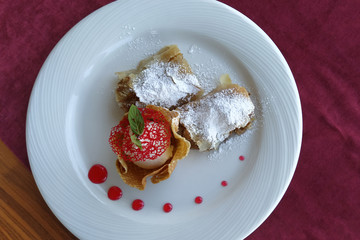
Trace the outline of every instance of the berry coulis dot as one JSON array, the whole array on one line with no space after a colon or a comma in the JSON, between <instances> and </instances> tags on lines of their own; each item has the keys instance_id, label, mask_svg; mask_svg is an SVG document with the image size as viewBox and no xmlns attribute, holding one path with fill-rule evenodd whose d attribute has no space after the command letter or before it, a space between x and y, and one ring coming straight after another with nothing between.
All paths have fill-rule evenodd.
<instances>
[{"instance_id":1,"label":"berry coulis dot","mask_svg":"<svg viewBox=\"0 0 360 240\"><path fill-rule=\"evenodd\" d=\"M221 182L221 185L224 187L228 185L228 182L224 180L224 181Z\"/></svg>"},{"instance_id":2,"label":"berry coulis dot","mask_svg":"<svg viewBox=\"0 0 360 240\"><path fill-rule=\"evenodd\" d=\"M121 198L122 196L122 191L119 187L115 186L113 186L109 188L108 193L108 198L112 200L117 200Z\"/></svg>"},{"instance_id":3,"label":"berry coulis dot","mask_svg":"<svg viewBox=\"0 0 360 240\"><path fill-rule=\"evenodd\" d=\"M140 199L137 199L132 202L132 206L133 210L137 211L141 210L144 206L144 202Z\"/></svg>"},{"instance_id":4,"label":"berry coulis dot","mask_svg":"<svg viewBox=\"0 0 360 240\"><path fill-rule=\"evenodd\" d=\"M239 158L239 160L244 161L245 159L245 157L241 155Z\"/></svg>"},{"instance_id":5,"label":"berry coulis dot","mask_svg":"<svg viewBox=\"0 0 360 240\"><path fill-rule=\"evenodd\" d=\"M99 164L94 164L90 169L88 173L88 177L90 181L96 184L99 184L105 182L107 178L107 170L103 165Z\"/></svg>"},{"instance_id":6,"label":"berry coulis dot","mask_svg":"<svg viewBox=\"0 0 360 240\"><path fill-rule=\"evenodd\" d=\"M173 207L171 203L166 203L165 205L164 203L163 210L163 211L167 213L171 211L172 211Z\"/></svg>"},{"instance_id":7,"label":"berry coulis dot","mask_svg":"<svg viewBox=\"0 0 360 240\"><path fill-rule=\"evenodd\" d=\"M197 204L201 204L203 202L203 198L201 196L197 196L195 199L195 203Z\"/></svg>"}]
</instances>

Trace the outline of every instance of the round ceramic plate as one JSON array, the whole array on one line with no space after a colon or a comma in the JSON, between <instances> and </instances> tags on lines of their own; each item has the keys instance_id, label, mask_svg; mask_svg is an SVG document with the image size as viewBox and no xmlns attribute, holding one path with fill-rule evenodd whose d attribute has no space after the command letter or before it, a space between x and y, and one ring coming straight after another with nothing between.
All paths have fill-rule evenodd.
<instances>
[{"instance_id":1,"label":"round ceramic plate","mask_svg":"<svg viewBox=\"0 0 360 240\"><path fill-rule=\"evenodd\" d=\"M109 4L88 16L67 33L50 54L43 66L35 83L29 105L27 123L27 147L32 171L42 195L51 209L58 218L73 234L82 239L244 239L266 219L278 203L288 187L296 166L300 150L302 131L302 117L298 92L291 71L277 47L262 30L242 14L223 4L215 1L129 1L124 0ZM256 106L256 118L251 129L239 136L234 136L220 146L219 150L201 153L192 149L187 158L180 160L171 178L158 184L152 184L149 180L144 192L125 185L115 170L115 157L108 143L110 129L118 123L123 114L115 102L114 91L116 80L115 72L135 68L139 61L169 44L177 44L206 90L215 87L221 74L228 73L234 82L248 89ZM104 165L108 171L108 180L101 184L92 184L87 177L90 167L97 163ZM107 198L107 189L115 184L123 190L123 197L115 202ZM137 198L142 199L146 205L139 211L132 210L131 203ZM167 214L161 209L166 202L173 204L173 210ZM195 204L194 199L197 195L203 198L202 204ZM221 185L221 181L227 181L227 187Z\"/></svg>"}]
</instances>

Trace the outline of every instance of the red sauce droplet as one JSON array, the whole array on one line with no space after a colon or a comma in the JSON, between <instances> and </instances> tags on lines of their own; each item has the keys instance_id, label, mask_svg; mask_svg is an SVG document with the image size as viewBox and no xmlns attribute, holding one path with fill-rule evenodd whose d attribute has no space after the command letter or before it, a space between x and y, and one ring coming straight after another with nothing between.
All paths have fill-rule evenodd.
<instances>
[{"instance_id":1,"label":"red sauce droplet","mask_svg":"<svg viewBox=\"0 0 360 240\"><path fill-rule=\"evenodd\" d=\"M201 196L197 196L195 199L195 203L197 204L201 204L203 202L203 198Z\"/></svg>"},{"instance_id":2,"label":"red sauce droplet","mask_svg":"<svg viewBox=\"0 0 360 240\"><path fill-rule=\"evenodd\" d=\"M172 211L173 207L171 203L167 203L165 204L164 204L163 208L164 212L168 213L168 212Z\"/></svg>"},{"instance_id":3,"label":"red sauce droplet","mask_svg":"<svg viewBox=\"0 0 360 240\"><path fill-rule=\"evenodd\" d=\"M90 169L88 173L88 177L90 181L96 184L99 184L105 182L107 178L107 169L103 166L100 164L94 164Z\"/></svg>"},{"instance_id":4,"label":"red sauce droplet","mask_svg":"<svg viewBox=\"0 0 360 240\"><path fill-rule=\"evenodd\" d=\"M224 188L225 187L228 185L228 182L224 180L224 181L221 182L221 184Z\"/></svg>"},{"instance_id":5,"label":"red sauce droplet","mask_svg":"<svg viewBox=\"0 0 360 240\"><path fill-rule=\"evenodd\" d=\"M241 155L239 158L239 160L244 161L245 159L245 157Z\"/></svg>"},{"instance_id":6,"label":"red sauce droplet","mask_svg":"<svg viewBox=\"0 0 360 240\"><path fill-rule=\"evenodd\" d=\"M144 202L140 199L137 199L132 202L132 206L133 210L137 211L141 210L144 206Z\"/></svg>"},{"instance_id":7,"label":"red sauce droplet","mask_svg":"<svg viewBox=\"0 0 360 240\"><path fill-rule=\"evenodd\" d=\"M115 186L111 186L113 187L110 187L108 191L108 195L109 199L113 200L117 200L121 198L123 193L122 194L122 190L119 187Z\"/></svg>"}]
</instances>

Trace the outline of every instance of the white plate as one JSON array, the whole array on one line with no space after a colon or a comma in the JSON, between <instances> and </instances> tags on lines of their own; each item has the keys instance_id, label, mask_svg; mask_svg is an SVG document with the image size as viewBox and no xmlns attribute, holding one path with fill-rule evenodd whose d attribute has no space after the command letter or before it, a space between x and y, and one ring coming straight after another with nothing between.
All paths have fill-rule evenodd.
<instances>
[{"instance_id":1,"label":"white plate","mask_svg":"<svg viewBox=\"0 0 360 240\"><path fill-rule=\"evenodd\" d=\"M246 237L264 221L276 206L287 188L295 170L300 150L302 131L302 119L300 103L296 85L288 65L275 45L264 32L245 16L224 4L213 1L128 1L124 0L109 4L85 18L63 37L51 53L39 73L30 100L27 122L27 147L32 171L42 195L53 212L72 233L82 239L235 239ZM253 128L240 137L234 137L222 146L220 151L209 153L191 152L186 159L181 160L170 179L155 185L149 182L144 192L125 185L116 172L114 165L115 157L107 142L110 130L120 119L122 114L114 100L115 72L134 68L141 59L168 44L177 44L203 83L212 86L221 73L229 73L235 82L248 88L256 105L256 119ZM108 169L109 177L105 183L97 185L91 183L87 177L88 170L94 163L101 163ZM122 188L124 195L119 201L112 201L107 198L107 190L112 184ZM144 199L145 207L140 211L131 210L131 202L136 198ZM164 213L161 206L170 201L174 207L172 212ZM194 204L194 199L198 194L205 200L201 205ZM223 179L229 183L227 187L220 186ZM245 156L244 162L237 159L241 155Z\"/></svg>"}]
</instances>

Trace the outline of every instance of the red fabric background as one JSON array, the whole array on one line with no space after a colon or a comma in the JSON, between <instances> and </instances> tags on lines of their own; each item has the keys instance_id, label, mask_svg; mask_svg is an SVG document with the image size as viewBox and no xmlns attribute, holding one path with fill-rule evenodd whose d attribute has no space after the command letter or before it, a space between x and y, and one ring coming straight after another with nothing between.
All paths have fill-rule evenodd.
<instances>
[{"instance_id":1,"label":"red fabric background","mask_svg":"<svg viewBox=\"0 0 360 240\"><path fill-rule=\"evenodd\" d=\"M300 94L303 111L304 125L303 142L298 166L288 190L278 206L270 216L248 239L360 239L360 93L360 21L360 0L325 0L319 1L271 0L265 1L243 0L222 0L227 4L237 9L258 24L273 40L282 52L293 72ZM31 1L18 0L14 1L0 1L0 137L28 167L25 138L25 123L28 100L36 77L44 61L54 46L69 29L88 14L111 1L107 0L39 0Z\"/></svg>"}]
</instances>

